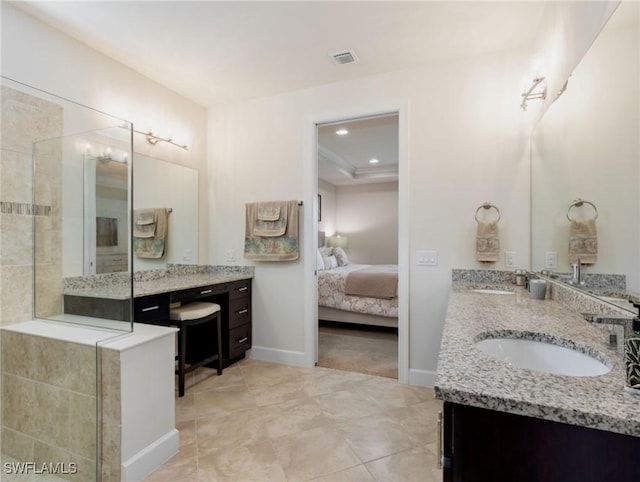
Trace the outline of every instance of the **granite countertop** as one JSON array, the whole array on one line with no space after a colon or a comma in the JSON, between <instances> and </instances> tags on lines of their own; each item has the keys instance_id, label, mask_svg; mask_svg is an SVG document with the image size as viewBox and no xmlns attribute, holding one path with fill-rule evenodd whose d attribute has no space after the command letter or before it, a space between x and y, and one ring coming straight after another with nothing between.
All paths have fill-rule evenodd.
<instances>
[{"instance_id":1,"label":"granite countertop","mask_svg":"<svg viewBox=\"0 0 640 482\"><path fill-rule=\"evenodd\" d=\"M437 398L446 401L636 436L640 437L640 396L624 390L625 378L623 355L605 345L605 335L600 327L588 323L578 314L556 301L531 299L527 291L514 285L483 286L454 282L451 290L438 363L435 391ZM540 338L565 346L575 345L582 350L606 363L612 369L608 374L594 377L579 377L555 375L510 366L483 353L474 346L476 341L489 337L490 333L511 334L513 338L522 333L535 334ZM478 287L504 288L515 293L510 295L479 293L472 290Z\"/></svg>"},{"instance_id":2,"label":"granite countertop","mask_svg":"<svg viewBox=\"0 0 640 482\"><path fill-rule=\"evenodd\" d=\"M253 272L219 270L221 271L191 273L185 272L168 272L163 276L151 276L134 280L134 297L138 297L171 292L211 285L233 282L253 278ZM63 288L63 295L69 295L122 300L131 299L131 290L130 279L111 277L97 277L79 277L76 282L70 282Z\"/></svg>"}]
</instances>

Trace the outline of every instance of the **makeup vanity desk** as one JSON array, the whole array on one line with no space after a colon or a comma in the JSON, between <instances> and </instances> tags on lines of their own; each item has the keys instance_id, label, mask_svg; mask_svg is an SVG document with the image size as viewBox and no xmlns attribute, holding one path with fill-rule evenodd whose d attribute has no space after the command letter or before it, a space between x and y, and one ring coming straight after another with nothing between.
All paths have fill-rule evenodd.
<instances>
[{"instance_id":1,"label":"makeup vanity desk","mask_svg":"<svg viewBox=\"0 0 640 482\"><path fill-rule=\"evenodd\" d=\"M133 312L134 322L168 326L170 305L177 302L207 301L219 304L221 309L223 365L227 366L245 357L245 351L251 348L252 323L251 282L254 270L247 268L208 266L207 267L173 268L135 273ZM65 314L88 316L128 322L130 318L130 284L127 276L119 273L68 279L63 290ZM191 342L187 349L187 359L199 357L203 350L209 349L202 342L209 337L209 333L204 332L190 337ZM208 329L208 325L202 325L203 330Z\"/></svg>"}]
</instances>

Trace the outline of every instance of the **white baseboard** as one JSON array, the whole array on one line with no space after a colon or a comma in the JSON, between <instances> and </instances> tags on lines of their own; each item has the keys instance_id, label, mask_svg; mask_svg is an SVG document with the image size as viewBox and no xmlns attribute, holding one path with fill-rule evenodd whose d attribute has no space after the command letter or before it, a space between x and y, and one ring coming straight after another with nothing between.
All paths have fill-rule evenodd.
<instances>
[{"instance_id":1,"label":"white baseboard","mask_svg":"<svg viewBox=\"0 0 640 482\"><path fill-rule=\"evenodd\" d=\"M122 463L121 470L121 482L129 482L140 481L163 464L170 458L178 452L179 446L179 430L173 429L162 437L157 440L140 451L132 457Z\"/></svg>"},{"instance_id":2,"label":"white baseboard","mask_svg":"<svg viewBox=\"0 0 640 482\"><path fill-rule=\"evenodd\" d=\"M415 369L409 369L409 384L412 385L433 388L435 384L436 378L436 373L432 371L421 370Z\"/></svg>"},{"instance_id":3,"label":"white baseboard","mask_svg":"<svg viewBox=\"0 0 640 482\"><path fill-rule=\"evenodd\" d=\"M257 346L254 345L247 354L248 358L265 361L297 366L312 366L315 364L309 361L307 356L302 352L290 351Z\"/></svg>"}]
</instances>

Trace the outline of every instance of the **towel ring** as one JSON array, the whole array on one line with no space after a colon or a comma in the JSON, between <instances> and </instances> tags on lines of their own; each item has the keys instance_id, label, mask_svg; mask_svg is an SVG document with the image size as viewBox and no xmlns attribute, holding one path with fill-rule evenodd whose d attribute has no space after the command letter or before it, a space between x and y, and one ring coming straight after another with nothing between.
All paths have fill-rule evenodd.
<instances>
[{"instance_id":1,"label":"towel ring","mask_svg":"<svg viewBox=\"0 0 640 482\"><path fill-rule=\"evenodd\" d=\"M591 202L581 199L580 200L579 198L575 200L570 204L566 214L567 219L571 222L575 220L570 217L571 208L576 207L580 207L586 204L590 205L593 209L595 213L593 220L597 219L599 214L596 205Z\"/></svg>"},{"instance_id":2,"label":"towel ring","mask_svg":"<svg viewBox=\"0 0 640 482\"><path fill-rule=\"evenodd\" d=\"M478 207L475 213L475 218L476 222L480 222L477 216L481 209L485 209L487 210L492 208L496 210L498 217L496 221L494 222L499 222L501 218L501 214L498 208L494 205L490 203L486 202L484 203Z\"/></svg>"}]
</instances>

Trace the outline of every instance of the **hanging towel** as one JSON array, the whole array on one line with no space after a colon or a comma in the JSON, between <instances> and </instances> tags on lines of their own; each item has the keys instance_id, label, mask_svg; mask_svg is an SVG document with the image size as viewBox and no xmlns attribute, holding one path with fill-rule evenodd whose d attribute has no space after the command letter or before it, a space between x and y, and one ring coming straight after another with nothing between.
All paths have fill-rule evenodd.
<instances>
[{"instance_id":1,"label":"hanging towel","mask_svg":"<svg viewBox=\"0 0 640 482\"><path fill-rule=\"evenodd\" d=\"M279 201L275 203L247 203L245 207L245 235L244 258L260 261L285 261L296 260L299 256L299 212L298 201ZM279 217L277 221L258 220L259 214L268 215L267 209L262 211L258 208L267 204L279 205ZM275 223L278 225L267 225L263 223ZM275 210L271 210L272 217ZM284 219L284 226L280 225ZM281 235L275 235L279 231Z\"/></svg>"},{"instance_id":2,"label":"hanging towel","mask_svg":"<svg viewBox=\"0 0 640 482\"><path fill-rule=\"evenodd\" d=\"M166 240L168 229L168 211L164 208L153 208L155 209L137 210L134 213L134 219L138 220L138 215L142 215L141 218L143 221L151 218L146 214L150 211L153 211L153 216L155 220L152 236L148 236L148 231L142 230L143 236L137 236L135 227L134 230L133 250L135 255L140 258L147 258L156 259L161 258L165 255ZM143 225L140 226L148 226L152 224Z\"/></svg>"},{"instance_id":3,"label":"hanging towel","mask_svg":"<svg viewBox=\"0 0 640 482\"><path fill-rule=\"evenodd\" d=\"M287 201L279 201L275 202L268 202L256 203L256 211L255 220L253 228L253 235L263 237L279 237L284 235L287 229L288 212L287 207Z\"/></svg>"},{"instance_id":4,"label":"hanging towel","mask_svg":"<svg viewBox=\"0 0 640 482\"><path fill-rule=\"evenodd\" d=\"M569 263L577 263L579 258L581 264L595 264L597 261L598 248L596 224L595 219L588 219L586 220L572 220L570 225L569 236Z\"/></svg>"},{"instance_id":5,"label":"hanging towel","mask_svg":"<svg viewBox=\"0 0 640 482\"><path fill-rule=\"evenodd\" d=\"M150 238L155 236L156 224L157 224L156 209L142 209L134 211L134 221L133 236L139 238Z\"/></svg>"},{"instance_id":6,"label":"hanging towel","mask_svg":"<svg viewBox=\"0 0 640 482\"><path fill-rule=\"evenodd\" d=\"M477 227L476 250L476 259L480 262L496 262L499 260L500 250L500 246L498 234L498 226L497 221L485 222L479 221Z\"/></svg>"}]
</instances>

